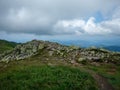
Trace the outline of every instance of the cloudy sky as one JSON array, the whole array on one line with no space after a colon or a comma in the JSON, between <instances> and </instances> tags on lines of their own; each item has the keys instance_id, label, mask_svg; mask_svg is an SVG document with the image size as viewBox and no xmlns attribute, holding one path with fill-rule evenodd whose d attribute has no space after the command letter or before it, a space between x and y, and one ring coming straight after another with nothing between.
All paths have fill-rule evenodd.
<instances>
[{"instance_id":1,"label":"cloudy sky","mask_svg":"<svg viewBox=\"0 0 120 90\"><path fill-rule=\"evenodd\" d=\"M99 39L100 40L112 40L110 41L115 40L120 46L120 42L116 41L120 39L120 0L0 0L0 39L4 39L13 41L22 42L34 39L51 40L85 40L89 40L90 38L95 40Z\"/></svg>"}]
</instances>

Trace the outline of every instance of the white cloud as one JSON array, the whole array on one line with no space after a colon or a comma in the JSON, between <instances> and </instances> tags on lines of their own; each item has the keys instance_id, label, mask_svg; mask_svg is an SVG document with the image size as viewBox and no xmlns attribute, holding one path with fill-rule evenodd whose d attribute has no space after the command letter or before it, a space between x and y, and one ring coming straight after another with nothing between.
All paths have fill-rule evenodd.
<instances>
[{"instance_id":1,"label":"white cloud","mask_svg":"<svg viewBox=\"0 0 120 90\"><path fill-rule=\"evenodd\" d=\"M95 23L95 19L96 18L92 17L91 18L90 17L88 21L87 21L85 26L83 27L86 33L92 35L103 35L111 33L112 32L108 29L102 27L101 24L102 23Z\"/></svg>"},{"instance_id":2,"label":"white cloud","mask_svg":"<svg viewBox=\"0 0 120 90\"><path fill-rule=\"evenodd\" d=\"M8 16L9 14L8 19L11 19L13 22L13 20L24 21L30 16L27 10L23 7L22 8L18 9L20 10L10 9Z\"/></svg>"},{"instance_id":3,"label":"white cloud","mask_svg":"<svg viewBox=\"0 0 120 90\"><path fill-rule=\"evenodd\" d=\"M108 29L111 31L111 34L116 35L120 35L120 18L116 18L118 19L114 19L102 22L101 25L101 27Z\"/></svg>"},{"instance_id":4,"label":"white cloud","mask_svg":"<svg viewBox=\"0 0 120 90\"><path fill-rule=\"evenodd\" d=\"M103 16L103 18L107 18L111 16L110 13L113 13L113 8L117 7L120 5L120 1L118 0L0 0L0 31L11 32L16 33L29 33L43 35L48 35L67 34L81 34L84 32L94 34L96 33L97 34L101 32L106 32L106 30L108 31L108 29L105 28L105 30L102 30L101 25L100 26L95 23L94 20L90 20L86 22L84 19L85 17L85 19L93 15L97 12L99 11ZM114 15L114 17L118 17L119 15L119 11L118 14ZM116 13L119 9L120 8L117 8L114 13ZM77 19L79 18L84 18L82 19ZM92 29L97 29L95 30L90 30ZM62 25L60 24L65 23Z\"/></svg>"},{"instance_id":5,"label":"white cloud","mask_svg":"<svg viewBox=\"0 0 120 90\"><path fill-rule=\"evenodd\" d=\"M120 6L118 7L113 11L112 18L117 19L115 18L120 18Z\"/></svg>"},{"instance_id":6,"label":"white cloud","mask_svg":"<svg viewBox=\"0 0 120 90\"><path fill-rule=\"evenodd\" d=\"M60 21L55 25L55 29L58 30L59 30L59 27L62 31L63 30L62 32L68 31L66 32L72 32L72 34L82 35L80 34L87 35L85 34L90 35L120 35L120 18L115 19L113 18L112 20L108 20L97 23L95 23L95 18L93 17L91 17L87 20L89 21L87 21L80 19L76 20L78 19L74 20L64 20ZM62 26L62 29L61 28Z\"/></svg>"},{"instance_id":7,"label":"white cloud","mask_svg":"<svg viewBox=\"0 0 120 90\"><path fill-rule=\"evenodd\" d=\"M84 39L87 37L94 37L99 36L100 38L103 37L102 41L103 40L105 36L113 35L113 39L116 36L120 37L120 9L119 4L120 6L120 0L0 0L0 39L6 39L16 41L24 41L34 39L34 38L46 40L54 39L65 40L70 39L68 40L75 39ZM98 17L96 19L95 15L98 11L100 13L102 17L102 21L100 22L96 22Z\"/></svg>"}]
</instances>

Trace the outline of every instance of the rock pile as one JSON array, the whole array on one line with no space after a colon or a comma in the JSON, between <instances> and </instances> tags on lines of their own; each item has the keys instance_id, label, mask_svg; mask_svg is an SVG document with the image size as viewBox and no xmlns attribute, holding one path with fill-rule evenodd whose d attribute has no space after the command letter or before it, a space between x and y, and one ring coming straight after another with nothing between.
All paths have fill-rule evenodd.
<instances>
[{"instance_id":1,"label":"rock pile","mask_svg":"<svg viewBox=\"0 0 120 90\"><path fill-rule=\"evenodd\" d=\"M91 48L86 49L77 47L75 46L68 46L60 45L60 44L47 41L43 41L33 40L32 41L25 43L19 45L14 48L13 50L5 52L4 53L0 55L0 61L3 62L8 62L14 60L19 60L27 58L35 55L39 55L39 57L44 56L43 58L43 60L46 55L47 59L49 58L47 57L54 57L59 59L66 60L70 62L80 62L84 61L85 63L85 60L95 62L106 62L106 63L110 62L120 64L120 53L116 53L108 51L103 49Z\"/></svg>"}]
</instances>

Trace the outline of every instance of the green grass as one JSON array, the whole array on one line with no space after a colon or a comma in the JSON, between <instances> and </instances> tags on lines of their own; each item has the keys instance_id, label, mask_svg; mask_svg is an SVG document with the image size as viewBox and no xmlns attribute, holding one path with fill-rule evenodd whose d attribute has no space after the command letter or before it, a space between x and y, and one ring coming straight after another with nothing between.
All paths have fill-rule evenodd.
<instances>
[{"instance_id":1,"label":"green grass","mask_svg":"<svg viewBox=\"0 0 120 90\"><path fill-rule=\"evenodd\" d=\"M0 74L0 90L97 90L97 87L95 82L93 78L88 73L84 72L77 68L74 68L66 66L55 66L41 65L39 66L23 66L10 69Z\"/></svg>"},{"instance_id":2,"label":"green grass","mask_svg":"<svg viewBox=\"0 0 120 90\"><path fill-rule=\"evenodd\" d=\"M4 51L11 50L18 44L14 42L10 42L5 40L0 40L0 53L3 53Z\"/></svg>"},{"instance_id":3,"label":"green grass","mask_svg":"<svg viewBox=\"0 0 120 90\"><path fill-rule=\"evenodd\" d=\"M92 66L87 66L87 68L88 68L95 71L96 72L108 79L108 80L111 84L111 86L112 84L115 89L116 90L120 90L120 66L115 65L111 64L104 64L100 66L94 66L90 65Z\"/></svg>"}]
</instances>

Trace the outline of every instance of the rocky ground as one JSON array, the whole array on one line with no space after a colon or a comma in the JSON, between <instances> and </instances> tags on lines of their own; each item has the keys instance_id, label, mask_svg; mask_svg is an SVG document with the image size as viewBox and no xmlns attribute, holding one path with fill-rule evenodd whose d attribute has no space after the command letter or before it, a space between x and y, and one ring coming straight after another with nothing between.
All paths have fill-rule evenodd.
<instances>
[{"instance_id":1,"label":"rocky ground","mask_svg":"<svg viewBox=\"0 0 120 90\"><path fill-rule=\"evenodd\" d=\"M109 63L120 64L120 53L117 53L113 52L103 49L99 49L94 47L88 48L86 49L74 46L70 46L60 45L60 44L47 41L42 41L34 40L32 41L18 45L12 50L4 52L3 54L0 54L0 61L3 62L4 62L8 63L9 61L16 60L21 60L29 57L34 56L38 54L42 56L39 56L45 59L54 58L61 60L67 60L67 61L72 63L79 62L77 63L83 62L81 63L92 62L100 62Z\"/></svg>"}]
</instances>

